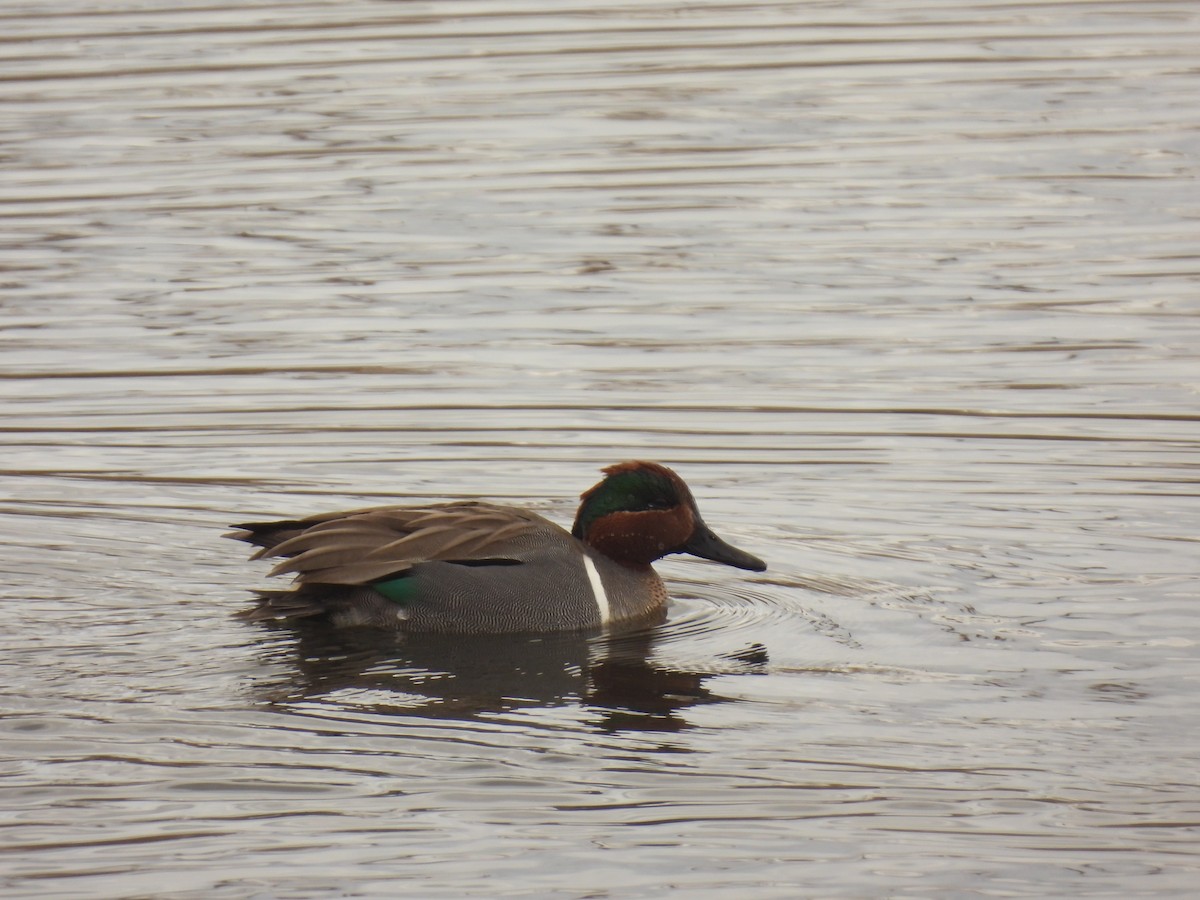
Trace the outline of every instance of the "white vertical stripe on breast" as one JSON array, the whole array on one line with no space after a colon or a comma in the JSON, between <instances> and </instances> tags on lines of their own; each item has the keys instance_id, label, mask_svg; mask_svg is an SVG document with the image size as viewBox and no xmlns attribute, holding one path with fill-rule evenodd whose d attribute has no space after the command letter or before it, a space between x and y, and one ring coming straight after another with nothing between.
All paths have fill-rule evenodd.
<instances>
[{"instance_id":1,"label":"white vertical stripe on breast","mask_svg":"<svg viewBox=\"0 0 1200 900\"><path fill-rule=\"evenodd\" d=\"M611 619L611 612L608 600L599 574L592 559L585 554L583 558L584 566L598 609L601 624L605 624Z\"/></svg>"}]
</instances>

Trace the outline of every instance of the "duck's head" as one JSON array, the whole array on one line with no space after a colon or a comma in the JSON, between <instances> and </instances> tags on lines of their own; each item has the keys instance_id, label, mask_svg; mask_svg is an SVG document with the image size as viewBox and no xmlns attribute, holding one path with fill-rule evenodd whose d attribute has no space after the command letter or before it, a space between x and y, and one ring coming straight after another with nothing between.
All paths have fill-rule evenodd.
<instances>
[{"instance_id":1,"label":"duck's head","mask_svg":"<svg viewBox=\"0 0 1200 900\"><path fill-rule=\"evenodd\" d=\"M572 532L574 536L615 561L633 566L645 566L670 553L685 553L752 571L763 571L767 567L760 559L728 544L714 533L702 520L691 492L682 479L669 468L653 462L627 461L602 469L606 477L583 494Z\"/></svg>"}]
</instances>

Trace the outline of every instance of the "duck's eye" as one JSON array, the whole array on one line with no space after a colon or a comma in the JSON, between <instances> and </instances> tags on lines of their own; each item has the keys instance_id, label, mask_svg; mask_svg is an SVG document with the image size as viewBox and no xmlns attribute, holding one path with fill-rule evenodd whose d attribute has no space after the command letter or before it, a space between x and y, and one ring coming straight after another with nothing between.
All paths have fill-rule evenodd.
<instances>
[{"instance_id":1,"label":"duck's eye","mask_svg":"<svg viewBox=\"0 0 1200 900\"><path fill-rule=\"evenodd\" d=\"M663 510L671 508L674 505L669 501L659 498L649 498L642 505L643 510Z\"/></svg>"}]
</instances>

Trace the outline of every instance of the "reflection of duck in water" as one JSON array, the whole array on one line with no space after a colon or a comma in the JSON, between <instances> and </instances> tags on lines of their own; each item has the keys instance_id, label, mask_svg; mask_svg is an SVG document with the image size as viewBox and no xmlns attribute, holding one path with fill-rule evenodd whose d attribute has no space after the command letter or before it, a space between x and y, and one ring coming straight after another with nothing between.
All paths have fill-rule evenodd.
<instances>
[{"instance_id":1,"label":"reflection of duck in water","mask_svg":"<svg viewBox=\"0 0 1200 900\"><path fill-rule=\"evenodd\" d=\"M569 631L543 635L519 634L504 635L408 634L399 639L391 632L368 629L335 630L307 620L264 623L285 640L265 645L273 658L287 667L282 678L260 688L263 700L284 707L315 700L328 704L349 703L353 708L378 714L462 719L525 708L581 706L599 715L597 725L605 730L676 731L689 727L678 712L692 706L723 701L704 684L716 674L760 673L766 660L762 647L712 660L710 665L686 666L650 658L657 635L653 628L600 638Z\"/></svg>"},{"instance_id":2,"label":"reflection of duck in water","mask_svg":"<svg viewBox=\"0 0 1200 900\"><path fill-rule=\"evenodd\" d=\"M252 619L323 618L341 626L370 625L416 632L466 633L545 632L589 629L611 624L654 621L663 615L668 593L650 563L670 553L686 553L756 572L767 568L761 560L724 542L703 523L689 488L672 470L651 462L626 462L605 468L605 479L584 493L571 533L531 511L474 501L416 507L391 506L320 515L304 519L242 524L230 536L262 547L254 557L285 557L270 574L297 573L294 590L262 592L260 604L248 614Z\"/></svg>"}]
</instances>

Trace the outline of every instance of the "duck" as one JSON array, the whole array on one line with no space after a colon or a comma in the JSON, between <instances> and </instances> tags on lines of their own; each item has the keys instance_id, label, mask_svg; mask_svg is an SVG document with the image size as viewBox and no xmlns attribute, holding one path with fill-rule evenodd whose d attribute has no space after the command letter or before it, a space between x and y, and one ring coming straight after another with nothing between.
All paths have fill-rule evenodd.
<instances>
[{"instance_id":1,"label":"duck","mask_svg":"<svg viewBox=\"0 0 1200 900\"><path fill-rule=\"evenodd\" d=\"M602 468L603 479L583 493L570 531L528 509L475 500L412 506L383 506L314 515L307 518L238 524L225 536L258 546L250 559L279 558L270 576L294 574L292 589L257 591L258 604L243 614L251 620L323 620L337 627L373 627L408 632L495 633L580 631L663 620L669 593L651 564L669 554L683 553L756 573L767 569L763 560L726 542L704 524L689 486L672 469L654 462L631 460Z\"/></svg>"}]
</instances>

